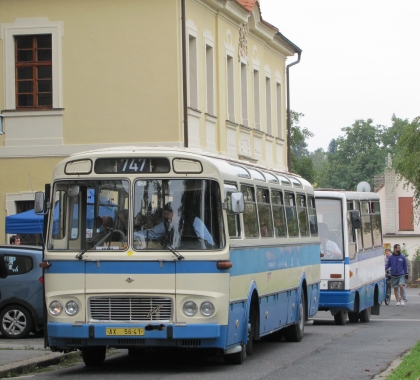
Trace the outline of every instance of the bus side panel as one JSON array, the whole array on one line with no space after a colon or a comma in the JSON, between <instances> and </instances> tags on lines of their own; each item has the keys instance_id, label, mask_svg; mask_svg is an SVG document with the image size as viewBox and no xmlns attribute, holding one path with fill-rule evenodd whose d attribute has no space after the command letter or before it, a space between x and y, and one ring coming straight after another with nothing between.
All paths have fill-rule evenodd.
<instances>
[{"instance_id":1,"label":"bus side panel","mask_svg":"<svg viewBox=\"0 0 420 380\"><path fill-rule=\"evenodd\" d=\"M318 309L319 295L319 284L312 284L307 286L307 292L308 298L307 302L308 306L308 317L312 317L313 316L317 313Z\"/></svg>"},{"instance_id":2,"label":"bus side panel","mask_svg":"<svg viewBox=\"0 0 420 380\"><path fill-rule=\"evenodd\" d=\"M233 265L231 272L230 297L231 301L247 299L251 296L248 292L252 283L257 284L259 295L260 337L285 326L296 322L301 280L305 278L308 284L314 285L316 300L312 297L312 287L310 292L311 296L311 303L308 307L312 315L318 311L318 293L320 277L319 244L312 245L259 247L231 249L231 260ZM229 338L232 324L229 317Z\"/></svg>"},{"instance_id":3,"label":"bus side panel","mask_svg":"<svg viewBox=\"0 0 420 380\"><path fill-rule=\"evenodd\" d=\"M241 343L243 339L243 335L245 318L246 306L246 301L239 302L230 304L229 309L229 321L226 346L232 346L230 345Z\"/></svg>"}]
</instances>

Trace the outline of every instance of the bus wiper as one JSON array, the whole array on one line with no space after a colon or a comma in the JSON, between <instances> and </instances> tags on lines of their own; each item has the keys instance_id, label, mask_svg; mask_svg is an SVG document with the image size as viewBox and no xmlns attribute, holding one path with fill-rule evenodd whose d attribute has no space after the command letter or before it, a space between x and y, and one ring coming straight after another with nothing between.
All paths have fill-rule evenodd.
<instances>
[{"instance_id":1,"label":"bus wiper","mask_svg":"<svg viewBox=\"0 0 420 380\"><path fill-rule=\"evenodd\" d=\"M81 260L83 256L89 249L93 249L99 244L107 240L108 237L112 234L113 230L114 229L110 229L108 233L100 239L99 239L91 246L88 245L88 246L74 257L80 260Z\"/></svg>"},{"instance_id":2,"label":"bus wiper","mask_svg":"<svg viewBox=\"0 0 420 380\"><path fill-rule=\"evenodd\" d=\"M157 238L157 239L162 246L164 248L170 250L173 255L179 260L185 259L185 257L183 256L173 248L170 244L166 243L164 239L162 238ZM149 230L147 230L146 240L148 243L149 239L148 238Z\"/></svg>"}]
</instances>

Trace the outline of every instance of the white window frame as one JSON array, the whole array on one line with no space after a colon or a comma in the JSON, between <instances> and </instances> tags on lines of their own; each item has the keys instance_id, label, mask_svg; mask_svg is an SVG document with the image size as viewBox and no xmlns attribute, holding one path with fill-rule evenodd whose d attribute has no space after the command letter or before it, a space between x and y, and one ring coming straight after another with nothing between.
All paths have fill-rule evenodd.
<instances>
[{"instance_id":1,"label":"white window frame","mask_svg":"<svg viewBox=\"0 0 420 380\"><path fill-rule=\"evenodd\" d=\"M214 38L208 30L203 33L204 49L205 63L206 85L206 111L210 116L215 116L216 112L215 107L215 59L214 42Z\"/></svg>"},{"instance_id":2,"label":"white window frame","mask_svg":"<svg viewBox=\"0 0 420 380\"><path fill-rule=\"evenodd\" d=\"M197 28L193 21L188 20L186 25L187 27L187 44L188 48L187 52L188 70L187 82L188 90L188 106L193 109L198 110L199 108L198 76L198 53ZM191 49L192 43L194 44L194 50Z\"/></svg>"},{"instance_id":3,"label":"white window frame","mask_svg":"<svg viewBox=\"0 0 420 380\"><path fill-rule=\"evenodd\" d=\"M246 60L242 58L240 60L241 89L241 106L242 124L245 126L249 126L249 121L248 98L248 64Z\"/></svg>"}]
</instances>

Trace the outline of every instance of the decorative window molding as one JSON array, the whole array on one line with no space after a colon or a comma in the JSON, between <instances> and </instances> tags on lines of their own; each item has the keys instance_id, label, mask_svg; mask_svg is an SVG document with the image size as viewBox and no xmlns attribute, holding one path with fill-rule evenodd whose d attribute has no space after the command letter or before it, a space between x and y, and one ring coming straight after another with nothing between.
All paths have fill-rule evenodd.
<instances>
[{"instance_id":1,"label":"decorative window molding","mask_svg":"<svg viewBox=\"0 0 420 380\"><path fill-rule=\"evenodd\" d=\"M9 110L16 110L16 103L15 64L15 47L14 36L30 35L51 34L52 38L52 76L53 108L63 108L62 62L62 38L64 34L63 29L63 22L59 21L49 21L48 18L18 18L14 23L6 24L1 24L1 33L0 37L3 41L4 57L4 64L3 75L5 87L4 109Z\"/></svg>"},{"instance_id":2,"label":"decorative window molding","mask_svg":"<svg viewBox=\"0 0 420 380\"><path fill-rule=\"evenodd\" d=\"M205 63L205 67L206 79L205 77L206 85L206 112L211 115L215 115L215 71L214 48L214 38L210 31L206 30L203 34L204 50Z\"/></svg>"}]
</instances>

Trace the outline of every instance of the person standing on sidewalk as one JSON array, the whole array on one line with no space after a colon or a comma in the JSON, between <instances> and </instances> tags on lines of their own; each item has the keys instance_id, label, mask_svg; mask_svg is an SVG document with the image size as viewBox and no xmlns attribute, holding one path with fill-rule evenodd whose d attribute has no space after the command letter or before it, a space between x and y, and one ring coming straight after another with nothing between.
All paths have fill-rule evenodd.
<instances>
[{"instance_id":1,"label":"person standing on sidewalk","mask_svg":"<svg viewBox=\"0 0 420 380\"><path fill-rule=\"evenodd\" d=\"M391 276L392 286L394 289L394 294L397 302L396 305L404 305L404 299L401 297L404 291L405 279L408 279L408 269L406 260L405 256L401 252L401 248L399 244L394 244L394 251L390 257L389 257L385 267L385 270L391 269Z\"/></svg>"}]
</instances>

